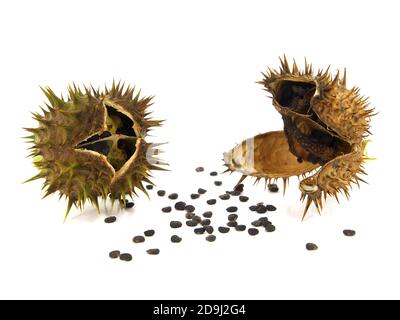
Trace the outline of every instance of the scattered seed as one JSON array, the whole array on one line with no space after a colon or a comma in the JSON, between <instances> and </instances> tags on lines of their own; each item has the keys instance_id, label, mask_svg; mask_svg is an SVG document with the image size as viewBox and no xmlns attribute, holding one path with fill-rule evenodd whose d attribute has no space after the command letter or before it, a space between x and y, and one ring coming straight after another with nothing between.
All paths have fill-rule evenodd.
<instances>
[{"instance_id":1,"label":"scattered seed","mask_svg":"<svg viewBox=\"0 0 400 320\"><path fill-rule=\"evenodd\" d=\"M211 224L211 220L209 219L204 219L199 223L203 226L206 226Z\"/></svg>"},{"instance_id":2,"label":"scattered seed","mask_svg":"<svg viewBox=\"0 0 400 320\"><path fill-rule=\"evenodd\" d=\"M195 215L193 218L193 220L197 222L198 223L200 223L202 220L203 219L199 216Z\"/></svg>"},{"instance_id":3,"label":"scattered seed","mask_svg":"<svg viewBox=\"0 0 400 320\"><path fill-rule=\"evenodd\" d=\"M239 200L242 202L247 202L249 199L249 197L245 196L239 196Z\"/></svg>"},{"instance_id":4,"label":"scattered seed","mask_svg":"<svg viewBox=\"0 0 400 320\"><path fill-rule=\"evenodd\" d=\"M259 205L256 211L257 213L262 214L266 213L267 211L267 207L262 205Z\"/></svg>"},{"instance_id":5,"label":"scattered seed","mask_svg":"<svg viewBox=\"0 0 400 320\"><path fill-rule=\"evenodd\" d=\"M146 185L146 189L149 190L151 190L155 187L152 185Z\"/></svg>"},{"instance_id":6,"label":"scattered seed","mask_svg":"<svg viewBox=\"0 0 400 320\"><path fill-rule=\"evenodd\" d=\"M174 206L176 210L180 210L181 211L185 210L186 204L185 202L181 201L178 202L174 204L176 205Z\"/></svg>"},{"instance_id":7,"label":"scattered seed","mask_svg":"<svg viewBox=\"0 0 400 320\"><path fill-rule=\"evenodd\" d=\"M214 184L217 186L221 186L222 185L222 181L214 181Z\"/></svg>"},{"instance_id":8,"label":"scattered seed","mask_svg":"<svg viewBox=\"0 0 400 320\"><path fill-rule=\"evenodd\" d=\"M249 228L248 231L249 235L254 236L258 234L259 232L259 230L255 228Z\"/></svg>"},{"instance_id":9,"label":"scattered seed","mask_svg":"<svg viewBox=\"0 0 400 320\"><path fill-rule=\"evenodd\" d=\"M220 226L218 229L219 232L222 233L227 233L231 230L227 227Z\"/></svg>"},{"instance_id":10,"label":"scattered seed","mask_svg":"<svg viewBox=\"0 0 400 320\"><path fill-rule=\"evenodd\" d=\"M172 200L176 200L178 198L178 194L177 193L173 193L169 195L168 198Z\"/></svg>"},{"instance_id":11,"label":"scattered seed","mask_svg":"<svg viewBox=\"0 0 400 320\"><path fill-rule=\"evenodd\" d=\"M150 237L154 235L155 233L156 232L152 229L148 230L147 229L144 233L144 234L146 237Z\"/></svg>"},{"instance_id":12,"label":"scattered seed","mask_svg":"<svg viewBox=\"0 0 400 320\"><path fill-rule=\"evenodd\" d=\"M171 236L171 242L176 243L178 243L182 241L182 238L176 235L172 235L174 236Z\"/></svg>"},{"instance_id":13,"label":"scattered seed","mask_svg":"<svg viewBox=\"0 0 400 320\"><path fill-rule=\"evenodd\" d=\"M200 195L201 195L206 193L207 191L207 190L200 188L199 187L198 192Z\"/></svg>"},{"instance_id":14,"label":"scattered seed","mask_svg":"<svg viewBox=\"0 0 400 320\"><path fill-rule=\"evenodd\" d=\"M225 211L230 212L237 212L238 208L234 206L231 206L225 209L227 210Z\"/></svg>"},{"instance_id":15,"label":"scattered seed","mask_svg":"<svg viewBox=\"0 0 400 320\"><path fill-rule=\"evenodd\" d=\"M245 231L246 229L246 225L237 225L235 228L236 231Z\"/></svg>"},{"instance_id":16,"label":"scattered seed","mask_svg":"<svg viewBox=\"0 0 400 320\"><path fill-rule=\"evenodd\" d=\"M198 227L200 228L195 228L194 231L195 234L204 234L205 230L205 228L203 227Z\"/></svg>"},{"instance_id":17,"label":"scattered seed","mask_svg":"<svg viewBox=\"0 0 400 320\"><path fill-rule=\"evenodd\" d=\"M120 251L116 250L115 251L111 251L109 254L109 256L111 259L115 259L119 258L120 254Z\"/></svg>"},{"instance_id":18,"label":"scattered seed","mask_svg":"<svg viewBox=\"0 0 400 320\"><path fill-rule=\"evenodd\" d=\"M239 224L235 221L229 221L227 224L227 226L231 227L235 227Z\"/></svg>"},{"instance_id":19,"label":"scattered seed","mask_svg":"<svg viewBox=\"0 0 400 320\"><path fill-rule=\"evenodd\" d=\"M343 230L343 234L346 236L351 237L356 235L356 231L348 229L344 229L346 230Z\"/></svg>"},{"instance_id":20,"label":"scattered seed","mask_svg":"<svg viewBox=\"0 0 400 320\"><path fill-rule=\"evenodd\" d=\"M104 222L108 224L113 223L118 219L114 216L111 216L106 218L105 217Z\"/></svg>"},{"instance_id":21,"label":"scattered seed","mask_svg":"<svg viewBox=\"0 0 400 320\"><path fill-rule=\"evenodd\" d=\"M191 212L187 212L185 215L186 219L192 219L195 215L195 214Z\"/></svg>"},{"instance_id":22,"label":"scattered seed","mask_svg":"<svg viewBox=\"0 0 400 320\"><path fill-rule=\"evenodd\" d=\"M203 172L204 170L204 168L202 167L198 167L194 170L197 172Z\"/></svg>"},{"instance_id":23,"label":"scattered seed","mask_svg":"<svg viewBox=\"0 0 400 320\"><path fill-rule=\"evenodd\" d=\"M306 249L310 251L314 251L318 249L318 246L316 244L312 243L307 243L306 245Z\"/></svg>"},{"instance_id":24,"label":"scattered seed","mask_svg":"<svg viewBox=\"0 0 400 320\"><path fill-rule=\"evenodd\" d=\"M182 222L178 221L171 221L170 223L170 227L173 228L178 228L182 227Z\"/></svg>"},{"instance_id":25,"label":"scattered seed","mask_svg":"<svg viewBox=\"0 0 400 320\"><path fill-rule=\"evenodd\" d=\"M198 225L198 222L194 220L188 220L187 222L186 220L186 225L190 227L194 227Z\"/></svg>"},{"instance_id":26,"label":"scattered seed","mask_svg":"<svg viewBox=\"0 0 400 320\"><path fill-rule=\"evenodd\" d=\"M201 196L198 194L191 194L190 198L191 196L191 199L195 200L193 199L197 199Z\"/></svg>"},{"instance_id":27,"label":"scattered seed","mask_svg":"<svg viewBox=\"0 0 400 320\"><path fill-rule=\"evenodd\" d=\"M222 200L229 200L230 199L230 195L228 194L222 194L224 195L220 195L219 198Z\"/></svg>"},{"instance_id":28,"label":"scattered seed","mask_svg":"<svg viewBox=\"0 0 400 320\"><path fill-rule=\"evenodd\" d=\"M238 219L238 215L236 214L229 214L228 217L228 221L236 221Z\"/></svg>"},{"instance_id":29,"label":"scattered seed","mask_svg":"<svg viewBox=\"0 0 400 320\"><path fill-rule=\"evenodd\" d=\"M121 253L119 257L121 261L123 261L128 262L132 260L132 255L127 253L123 253L122 255Z\"/></svg>"},{"instance_id":30,"label":"scattered seed","mask_svg":"<svg viewBox=\"0 0 400 320\"><path fill-rule=\"evenodd\" d=\"M172 208L169 206L167 207L165 207L161 209L163 211L161 212L168 213L172 211Z\"/></svg>"},{"instance_id":31,"label":"scattered seed","mask_svg":"<svg viewBox=\"0 0 400 320\"><path fill-rule=\"evenodd\" d=\"M158 249L148 249L147 252L149 255L158 255L160 252L160 250Z\"/></svg>"},{"instance_id":32,"label":"scattered seed","mask_svg":"<svg viewBox=\"0 0 400 320\"><path fill-rule=\"evenodd\" d=\"M185 208L185 209L187 212L191 212L191 213L195 211L195 207L192 205L187 205Z\"/></svg>"},{"instance_id":33,"label":"scattered seed","mask_svg":"<svg viewBox=\"0 0 400 320\"><path fill-rule=\"evenodd\" d=\"M260 220L256 220L250 223L252 224L252 225L256 227L261 227L262 226L262 222Z\"/></svg>"},{"instance_id":34,"label":"scattered seed","mask_svg":"<svg viewBox=\"0 0 400 320\"><path fill-rule=\"evenodd\" d=\"M267 212L268 211L276 211L276 207L272 205L266 205Z\"/></svg>"},{"instance_id":35,"label":"scattered seed","mask_svg":"<svg viewBox=\"0 0 400 320\"><path fill-rule=\"evenodd\" d=\"M158 190L157 193L157 195L161 197L165 196L166 192L165 190Z\"/></svg>"},{"instance_id":36,"label":"scattered seed","mask_svg":"<svg viewBox=\"0 0 400 320\"><path fill-rule=\"evenodd\" d=\"M257 211L258 207L258 206L253 205L248 208L252 211Z\"/></svg>"},{"instance_id":37,"label":"scattered seed","mask_svg":"<svg viewBox=\"0 0 400 320\"><path fill-rule=\"evenodd\" d=\"M237 196L241 195L242 192L238 190L233 190L235 191L228 191L226 192L232 196Z\"/></svg>"},{"instance_id":38,"label":"scattered seed","mask_svg":"<svg viewBox=\"0 0 400 320\"><path fill-rule=\"evenodd\" d=\"M206 225L208 226L204 226L205 229L208 234L212 234L214 232L214 228L210 225Z\"/></svg>"},{"instance_id":39,"label":"scattered seed","mask_svg":"<svg viewBox=\"0 0 400 320\"><path fill-rule=\"evenodd\" d=\"M267 225L264 225L266 231L269 232L273 232L277 229L276 228L272 223L268 222L268 223L265 224Z\"/></svg>"},{"instance_id":40,"label":"scattered seed","mask_svg":"<svg viewBox=\"0 0 400 320\"><path fill-rule=\"evenodd\" d=\"M238 191L243 192L244 188L244 184L241 184L237 185L234 189L234 191Z\"/></svg>"},{"instance_id":41,"label":"scattered seed","mask_svg":"<svg viewBox=\"0 0 400 320\"><path fill-rule=\"evenodd\" d=\"M213 171L211 173L210 171L210 176L216 176L219 174L217 172Z\"/></svg>"},{"instance_id":42,"label":"scattered seed","mask_svg":"<svg viewBox=\"0 0 400 320\"><path fill-rule=\"evenodd\" d=\"M211 200L207 200L207 204L211 205L215 205L217 201L215 200L217 199L209 199Z\"/></svg>"},{"instance_id":43,"label":"scattered seed","mask_svg":"<svg viewBox=\"0 0 400 320\"><path fill-rule=\"evenodd\" d=\"M206 218L211 218L213 214L211 211L207 211L203 213L203 217Z\"/></svg>"},{"instance_id":44,"label":"scattered seed","mask_svg":"<svg viewBox=\"0 0 400 320\"><path fill-rule=\"evenodd\" d=\"M209 235L205 238L206 240L206 241L210 242L214 242L216 240L216 236L214 235Z\"/></svg>"},{"instance_id":45,"label":"scattered seed","mask_svg":"<svg viewBox=\"0 0 400 320\"><path fill-rule=\"evenodd\" d=\"M263 223L268 222L269 222L269 221L268 217L260 217L258 220Z\"/></svg>"},{"instance_id":46,"label":"scattered seed","mask_svg":"<svg viewBox=\"0 0 400 320\"><path fill-rule=\"evenodd\" d=\"M136 243L141 243L145 241L145 238L142 236L136 236L133 238L133 242Z\"/></svg>"},{"instance_id":47,"label":"scattered seed","mask_svg":"<svg viewBox=\"0 0 400 320\"><path fill-rule=\"evenodd\" d=\"M128 202L125 204L125 208L128 208L129 209L134 207L134 202Z\"/></svg>"},{"instance_id":48,"label":"scattered seed","mask_svg":"<svg viewBox=\"0 0 400 320\"><path fill-rule=\"evenodd\" d=\"M278 192L279 190L278 186L275 184L268 184L268 188L270 192Z\"/></svg>"}]
</instances>

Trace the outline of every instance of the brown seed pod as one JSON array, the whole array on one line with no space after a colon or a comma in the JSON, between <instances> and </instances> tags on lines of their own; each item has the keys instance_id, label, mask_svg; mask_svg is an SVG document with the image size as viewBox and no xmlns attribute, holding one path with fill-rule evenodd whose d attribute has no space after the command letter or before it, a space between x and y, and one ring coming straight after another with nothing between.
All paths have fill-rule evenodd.
<instances>
[{"instance_id":1,"label":"brown seed pod","mask_svg":"<svg viewBox=\"0 0 400 320\"><path fill-rule=\"evenodd\" d=\"M330 195L338 199L338 193L344 193L348 199L352 182L359 185L359 174L366 174L363 168L363 164L367 158L364 152L370 125L370 117L374 115L374 109L369 106L368 99L361 96L358 88L346 89L346 69L341 79L339 70L333 78L328 69L314 73L312 66L305 61L304 71L299 70L295 60L291 68L285 56L283 57L279 71L269 68L267 72L263 73L264 79L259 82L267 92L271 93L273 105L282 116L284 124L284 131L270 132L247 139L223 155L227 171L237 171L243 174L239 183L249 176L256 177L256 182L264 178L266 183L282 178L285 190L288 179L292 176L303 176L304 179L300 182L301 200L307 199L303 216L303 220L311 203L314 202L319 213L322 208L322 196Z\"/></svg>"}]
</instances>

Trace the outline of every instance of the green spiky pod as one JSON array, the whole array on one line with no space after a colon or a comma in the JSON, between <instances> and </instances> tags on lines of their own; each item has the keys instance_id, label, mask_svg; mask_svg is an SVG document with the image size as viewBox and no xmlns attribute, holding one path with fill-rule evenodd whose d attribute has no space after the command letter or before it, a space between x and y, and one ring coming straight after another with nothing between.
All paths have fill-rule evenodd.
<instances>
[{"instance_id":1,"label":"green spiky pod","mask_svg":"<svg viewBox=\"0 0 400 320\"><path fill-rule=\"evenodd\" d=\"M69 95L66 100L57 96L50 88L42 89L48 99L47 110L42 109L42 114L34 113L33 118L39 122L38 128L26 128L32 135L28 137L33 144L31 155L34 159L35 166L40 170L39 174L29 180L44 178L45 197L59 191L60 198L64 196L68 199L67 216L72 204L82 209L87 201L99 208L98 199L101 198L105 201L110 194L112 201L118 200L122 203L126 197L136 194L136 188L147 194L142 182L151 183L151 170L163 170L158 164L164 164L155 157L159 152L156 145L147 143L145 139L149 130L153 127L161 126L162 121L150 119L148 109L151 104L152 97L146 97L140 98L140 93L135 93L133 87L113 83L111 89L106 88L102 91L85 87L83 90L74 85L68 89Z\"/></svg>"}]
</instances>

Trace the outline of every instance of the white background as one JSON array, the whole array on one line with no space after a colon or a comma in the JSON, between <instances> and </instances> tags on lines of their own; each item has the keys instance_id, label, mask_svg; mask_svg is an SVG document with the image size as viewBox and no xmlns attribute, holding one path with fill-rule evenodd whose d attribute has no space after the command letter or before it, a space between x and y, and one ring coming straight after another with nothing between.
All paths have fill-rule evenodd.
<instances>
[{"instance_id":1,"label":"white background","mask_svg":"<svg viewBox=\"0 0 400 320\"><path fill-rule=\"evenodd\" d=\"M398 204L398 133L399 121L398 56L399 5L397 1L338 1L332 2L306 1L1 1L0 8L1 168L0 271L0 298L119 298L152 299L323 298L399 298L399 256L400 224ZM190 201L189 194L201 186L209 190L206 196L192 202L202 214L206 209L205 200L231 188L240 175L222 176L224 186L217 188L208 174L211 170L222 171L222 153L245 138L267 131L281 129L282 121L257 82L267 66L278 67L278 57L284 53L301 61L305 55L316 69L331 64L333 70L347 66L349 85L358 85L380 113L372 121L372 141L369 146L369 154L379 159L367 165L369 183L354 191L350 201L342 198L341 205L329 200L321 218L313 211L304 223L299 222L304 205L300 203L297 178L292 179L287 194L271 194L247 181L245 189L251 203L262 201L276 205L279 209L269 216L278 229L272 235L262 232L256 237L232 231L224 236L216 232L217 241L210 244L187 227L174 232L168 227L170 219L183 220L183 213L162 214L159 209L169 202L152 194L151 201L141 197L132 211L118 214L118 223L111 225L104 224L105 210L100 216L90 206L81 214L74 209L65 225L63 219L66 204L55 195L41 200L41 181L23 185L22 181L36 174L21 137L26 135L21 128L35 125L29 114L45 101L39 85L49 86L61 94L70 83L101 85L110 84L113 78L137 85L145 95L155 95L154 117L168 119L164 127L155 131L153 141L167 141L165 160L170 163L170 172L156 175L154 181L169 192L178 192L183 200ZM213 226L225 223L227 204L219 201L214 210ZM108 259L108 252L114 249L132 253L133 261L129 263ZM157 235L140 245L133 245L131 238L149 228L154 228ZM247 209L249 203L240 207L240 221L248 223L258 217ZM357 230L356 238L345 238L341 232L345 227ZM171 244L168 237L177 232L184 238L181 244ZM144 250L153 247L161 248L160 256L148 256ZM310 241L319 245L319 251L307 252L304 245ZM193 169L202 164L207 172L198 175Z\"/></svg>"}]
</instances>

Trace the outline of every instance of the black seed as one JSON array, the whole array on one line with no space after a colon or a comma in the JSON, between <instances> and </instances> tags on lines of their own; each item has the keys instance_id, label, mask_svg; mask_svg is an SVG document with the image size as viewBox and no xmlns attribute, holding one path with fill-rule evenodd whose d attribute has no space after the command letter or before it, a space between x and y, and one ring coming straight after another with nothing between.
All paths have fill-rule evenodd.
<instances>
[{"instance_id":1,"label":"black seed","mask_svg":"<svg viewBox=\"0 0 400 320\"><path fill-rule=\"evenodd\" d=\"M106 131L104 132L100 135L101 140L103 138L105 138L110 137L112 134L110 132Z\"/></svg>"},{"instance_id":2,"label":"black seed","mask_svg":"<svg viewBox=\"0 0 400 320\"><path fill-rule=\"evenodd\" d=\"M239 196L239 200L242 202L247 202L249 199L249 197L245 196Z\"/></svg>"},{"instance_id":3,"label":"black seed","mask_svg":"<svg viewBox=\"0 0 400 320\"><path fill-rule=\"evenodd\" d=\"M221 186L222 185L222 181L214 181L214 184L217 186Z\"/></svg>"},{"instance_id":4,"label":"black seed","mask_svg":"<svg viewBox=\"0 0 400 320\"><path fill-rule=\"evenodd\" d=\"M175 207L176 210L181 210L179 211L185 210L186 206L186 203L181 201L180 201L176 203L174 207Z\"/></svg>"},{"instance_id":5,"label":"black seed","mask_svg":"<svg viewBox=\"0 0 400 320\"><path fill-rule=\"evenodd\" d=\"M173 193L169 195L168 198L172 200L176 200L178 198L178 194L177 193Z\"/></svg>"},{"instance_id":6,"label":"black seed","mask_svg":"<svg viewBox=\"0 0 400 320\"><path fill-rule=\"evenodd\" d=\"M216 236L214 235L209 235L205 238L206 240L206 241L210 242L214 242L216 240Z\"/></svg>"},{"instance_id":7,"label":"black seed","mask_svg":"<svg viewBox=\"0 0 400 320\"><path fill-rule=\"evenodd\" d=\"M194 170L197 172L203 172L204 170L204 168L202 167L198 167Z\"/></svg>"},{"instance_id":8,"label":"black seed","mask_svg":"<svg viewBox=\"0 0 400 320\"><path fill-rule=\"evenodd\" d=\"M204 194L208 191L207 190L200 188L198 190L199 195L200 194Z\"/></svg>"},{"instance_id":9,"label":"black seed","mask_svg":"<svg viewBox=\"0 0 400 320\"><path fill-rule=\"evenodd\" d=\"M306 245L306 249L310 251L314 251L318 249L318 246L316 244L312 243L307 243Z\"/></svg>"},{"instance_id":10,"label":"black seed","mask_svg":"<svg viewBox=\"0 0 400 320\"><path fill-rule=\"evenodd\" d=\"M195 211L195 207L192 205L187 205L185 208L186 211L189 212L194 212Z\"/></svg>"},{"instance_id":11,"label":"black seed","mask_svg":"<svg viewBox=\"0 0 400 320\"><path fill-rule=\"evenodd\" d=\"M250 223L252 224L252 225L256 227L261 227L262 226L262 222L260 220L256 220Z\"/></svg>"},{"instance_id":12,"label":"black seed","mask_svg":"<svg viewBox=\"0 0 400 320\"><path fill-rule=\"evenodd\" d=\"M224 195L220 195L219 198L222 200L229 200L230 199L230 195L228 194L222 194Z\"/></svg>"},{"instance_id":13,"label":"black seed","mask_svg":"<svg viewBox=\"0 0 400 320\"><path fill-rule=\"evenodd\" d=\"M144 233L144 234L146 237L150 237L154 235L155 233L155 231L151 229L150 230L146 230Z\"/></svg>"},{"instance_id":14,"label":"black seed","mask_svg":"<svg viewBox=\"0 0 400 320\"><path fill-rule=\"evenodd\" d=\"M172 235L174 236L171 236L171 242L176 243L178 243L182 241L182 238L176 235Z\"/></svg>"},{"instance_id":15,"label":"black seed","mask_svg":"<svg viewBox=\"0 0 400 320\"><path fill-rule=\"evenodd\" d=\"M111 251L109 254L109 256L111 259L115 259L119 258L120 254L120 251L116 250L115 251Z\"/></svg>"},{"instance_id":16,"label":"black seed","mask_svg":"<svg viewBox=\"0 0 400 320\"><path fill-rule=\"evenodd\" d=\"M229 214L228 216L228 220L231 221L236 221L238 219L238 215L236 214Z\"/></svg>"},{"instance_id":17,"label":"black seed","mask_svg":"<svg viewBox=\"0 0 400 320\"><path fill-rule=\"evenodd\" d=\"M173 228L178 228L182 227L182 222L178 221L171 221L170 223L170 227Z\"/></svg>"},{"instance_id":18,"label":"black seed","mask_svg":"<svg viewBox=\"0 0 400 320\"><path fill-rule=\"evenodd\" d=\"M274 232L276 229L274 225L271 223L269 222L264 225L262 226L264 226L266 231L269 232Z\"/></svg>"},{"instance_id":19,"label":"black seed","mask_svg":"<svg viewBox=\"0 0 400 320\"><path fill-rule=\"evenodd\" d=\"M235 191L228 191L226 192L232 196L237 196L241 195L242 192L238 190L233 190Z\"/></svg>"},{"instance_id":20,"label":"black seed","mask_svg":"<svg viewBox=\"0 0 400 320\"><path fill-rule=\"evenodd\" d=\"M239 191L243 192L244 188L244 184L241 184L237 185L234 189L234 191Z\"/></svg>"},{"instance_id":21,"label":"black seed","mask_svg":"<svg viewBox=\"0 0 400 320\"><path fill-rule=\"evenodd\" d=\"M187 218L185 219L192 219L195 215L195 214L191 212L187 212L189 213L186 213L185 217Z\"/></svg>"},{"instance_id":22,"label":"black seed","mask_svg":"<svg viewBox=\"0 0 400 320\"><path fill-rule=\"evenodd\" d=\"M217 172L213 171L214 172L210 172L210 176L216 176L219 174Z\"/></svg>"},{"instance_id":23,"label":"black seed","mask_svg":"<svg viewBox=\"0 0 400 320\"><path fill-rule=\"evenodd\" d=\"M246 229L246 225L238 225L234 228L238 231L245 231Z\"/></svg>"},{"instance_id":24,"label":"black seed","mask_svg":"<svg viewBox=\"0 0 400 320\"><path fill-rule=\"evenodd\" d=\"M161 197L165 196L166 192L165 190L158 190L157 193L157 195Z\"/></svg>"},{"instance_id":25,"label":"black seed","mask_svg":"<svg viewBox=\"0 0 400 320\"><path fill-rule=\"evenodd\" d=\"M106 218L105 217L104 222L108 224L113 223L118 219L114 216L111 216Z\"/></svg>"},{"instance_id":26,"label":"black seed","mask_svg":"<svg viewBox=\"0 0 400 320\"><path fill-rule=\"evenodd\" d=\"M190 198L191 196L191 199L197 199L201 196L198 194L191 194Z\"/></svg>"},{"instance_id":27,"label":"black seed","mask_svg":"<svg viewBox=\"0 0 400 320\"><path fill-rule=\"evenodd\" d=\"M267 207L262 205L259 205L257 208L256 212L260 214L263 214L267 212Z\"/></svg>"},{"instance_id":28,"label":"black seed","mask_svg":"<svg viewBox=\"0 0 400 320\"><path fill-rule=\"evenodd\" d=\"M275 211L276 209L276 207L272 205L266 205L267 212L268 211Z\"/></svg>"},{"instance_id":29,"label":"black seed","mask_svg":"<svg viewBox=\"0 0 400 320\"><path fill-rule=\"evenodd\" d=\"M158 249L148 249L147 252L149 255L158 255L160 252L160 250Z\"/></svg>"},{"instance_id":30,"label":"black seed","mask_svg":"<svg viewBox=\"0 0 400 320\"><path fill-rule=\"evenodd\" d=\"M258 207L258 206L253 205L248 208L252 211L257 211Z\"/></svg>"},{"instance_id":31,"label":"black seed","mask_svg":"<svg viewBox=\"0 0 400 320\"><path fill-rule=\"evenodd\" d=\"M188 220L187 222L186 220L186 225L190 227L194 227L198 225L198 222L194 220Z\"/></svg>"},{"instance_id":32,"label":"black seed","mask_svg":"<svg viewBox=\"0 0 400 320\"><path fill-rule=\"evenodd\" d=\"M127 202L125 205L125 207L129 209L129 208L133 208L134 206L134 202Z\"/></svg>"},{"instance_id":33,"label":"black seed","mask_svg":"<svg viewBox=\"0 0 400 320\"><path fill-rule=\"evenodd\" d=\"M132 255L127 253L124 253L119 256L119 257L121 261L124 261L128 262L132 260Z\"/></svg>"},{"instance_id":34,"label":"black seed","mask_svg":"<svg viewBox=\"0 0 400 320\"><path fill-rule=\"evenodd\" d=\"M268 217L261 217L257 220L263 223L268 222L269 222L269 221Z\"/></svg>"},{"instance_id":35,"label":"black seed","mask_svg":"<svg viewBox=\"0 0 400 320\"><path fill-rule=\"evenodd\" d=\"M211 200L207 200L207 204L211 205L215 205L217 201L215 200L217 199L209 199Z\"/></svg>"},{"instance_id":36,"label":"black seed","mask_svg":"<svg viewBox=\"0 0 400 320\"><path fill-rule=\"evenodd\" d=\"M205 229L208 234L212 234L214 232L214 228L212 226L208 225L203 227L205 228Z\"/></svg>"},{"instance_id":37,"label":"black seed","mask_svg":"<svg viewBox=\"0 0 400 320\"><path fill-rule=\"evenodd\" d=\"M344 229L346 230L343 230L343 234L346 236L351 237L356 235L356 231L348 229Z\"/></svg>"},{"instance_id":38,"label":"black seed","mask_svg":"<svg viewBox=\"0 0 400 320\"><path fill-rule=\"evenodd\" d=\"M161 212L168 213L172 211L172 208L169 206L167 207L165 207L161 209L163 211Z\"/></svg>"},{"instance_id":39,"label":"black seed","mask_svg":"<svg viewBox=\"0 0 400 320\"><path fill-rule=\"evenodd\" d=\"M142 236L136 236L133 238L133 242L136 243L141 243L145 241L145 238Z\"/></svg>"},{"instance_id":40,"label":"black seed","mask_svg":"<svg viewBox=\"0 0 400 320\"><path fill-rule=\"evenodd\" d=\"M203 217L206 218L211 218L213 214L211 211L207 211L203 213Z\"/></svg>"},{"instance_id":41,"label":"black seed","mask_svg":"<svg viewBox=\"0 0 400 320\"><path fill-rule=\"evenodd\" d=\"M235 227L239 224L235 221L229 221L227 224L227 226L231 227Z\"/></svg>"},{"instance_id":42,"label":"black seed","mask_svg":"<svg viewBox=\"0 0 400 320\"><path fill-rule=\"evenodd\" d=\"M275 184L268 184L268 188L270 192L278 192L279 190L278 186Z\"/></svg>"},{"instance_id":43,"label":"black seed","mask_svg":"<svg viewBox=\"0 0 400 320\"><path fill-rule=\"evenodd\" d=\"M152 185L146 185L146 189L149 190L151 190L155 187Z\"/></svg>"},{"instance_id":44,"label":"black seed","mask_svg":"<svg viewBox=\"0 0 400 320\"><path fill-rule=\"evenodd\" d=\"M249 235L254 236L258 234L259 232L259 230L255 228L249 228L248 231Z\"/></svg>"},{"instance_id":45,"label":"black seed","mask_svg":"<svg viewBox=\"0 0 400 320\"><path fill-rule=\"evenodd\" d=\"M227 233L231 230L227 227L220 226L218 229L219 232L222 233Z\"/></svg>"},{"instance_id":46,"label":"black seed","mask_svg":"<svg viewBox=\"0 0 400 320\"><path fill-rule=\"evenodd\" d=\"M225 211L230 212L237 212L238 208L234 206L231 206L225 209L227 210Z\"/></svg>"},{"instance_id":47,"label":"black seed","mask_svg":"<svg viewBox=\"0 0 400 320\"><path fill-rule=\"evenodd\" d=\"M201 227L197 228L195 228L194 231L195 234L204 234L205 230L205 228Z\"/></svg>"},{"instance_id":48,"label":"black seed","mask_svg":"<svg viewBox=\"0 0 400 320\"><path fill-rule=\"evenodd\" d=\"M206 226L211 224L211 220L209 219L204 219L199 223L203 226Z\"/></svg>"}]
</instances>

